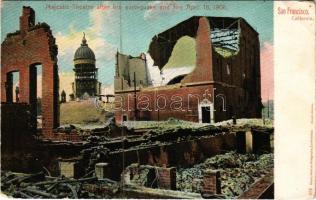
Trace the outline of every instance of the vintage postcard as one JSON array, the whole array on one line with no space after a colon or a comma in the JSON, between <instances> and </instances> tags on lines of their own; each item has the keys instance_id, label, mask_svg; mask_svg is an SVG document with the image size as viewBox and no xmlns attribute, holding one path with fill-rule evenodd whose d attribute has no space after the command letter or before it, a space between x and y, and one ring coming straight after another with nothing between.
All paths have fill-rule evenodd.
<instances>
[{"instance_id":1,"label":"vintage postcard","mask_svg":"<svg viewBox=\"0 0 316 200\"><path fill-rule=\"evenodd\" d=\"M102 199L118 198L167 199L311 199L315 198L315 129L316 76L315 59L315 2L310 1L47 1L1 1L1 195L6 198L49 199L73 198Z\"/></svg>"}]
</instances>

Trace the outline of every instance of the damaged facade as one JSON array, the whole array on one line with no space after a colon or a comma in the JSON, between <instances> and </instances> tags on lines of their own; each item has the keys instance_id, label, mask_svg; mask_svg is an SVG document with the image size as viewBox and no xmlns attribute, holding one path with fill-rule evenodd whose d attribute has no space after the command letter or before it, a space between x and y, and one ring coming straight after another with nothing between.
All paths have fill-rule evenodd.
<instances>
[{"instance_id":1,"label":"damaged facade","mask_svg":"<svg viewBox=\"0 0 316 200\"><path fill-rule=\"evenodd\" d=\"M20 18L20 30L13 33L9 33L1 45L1 85L2 119L5 120L8 113L2 112L8 109L2 109L6 106L8 106L14 111L14 105L22 107L16 104L25 103L29 105L29 112L32 123L36 128L37 106L37 66L42 64L42 112L43 126L42 130L44 135L49 136L52 132L53 128L57 128L59 125L59 96L58 92L59 88L59 82L57 60L58 49L51 31L50 26L45 23L41 23L35 24L35 13L33 9L29 7L23 7L22 15ZM18 72L20 77L19 88L19 103L13 103L13 77L11 73ZM5 124L14 126L13 122L19 124L21 121L1 121ZM12 132L7 134L13 134Z\"/></svg>"},{"instance_id":2,"label":"damaged facade","mask_svg":"<svg viewBox=\"0 0 316 200\"><path fill-rule=\"evenodd\" d=\"M151 85L150 79L150 75L148 71L146 57L147 56L143 53L138 57L134 57L122 54L118 52L117 51L116 59L117 57L116 69L115 88L123 90L124 89L132 87L135 85L139 87L140 86L146 87Z\"/></svg>"},{"instance_id":3,"label":"damaged facade","mask_svg":"<svg viewBox=\"0 0 316 200\"><path fill-rule=\"evenodd\" d=\"M149 53L155 64L162 72L171 69L178 71L183 68L188 69L183 73L178 73L160 86L154 85L152 79L147 73L150 69L145 58L139 58L139 63L133 64L132 69L120 58L122 54L118 54L115 81L116 109L115 114L116 122L132 120L165 120L172 117L189 121L211 123L232 118L257 118L261 117L260 70L260 47L258 33L242 18L212 17L202 17L194 16L153 37L149 47ZM133 59L127 59L128 63Z\"/></svg>"}]
</instances>

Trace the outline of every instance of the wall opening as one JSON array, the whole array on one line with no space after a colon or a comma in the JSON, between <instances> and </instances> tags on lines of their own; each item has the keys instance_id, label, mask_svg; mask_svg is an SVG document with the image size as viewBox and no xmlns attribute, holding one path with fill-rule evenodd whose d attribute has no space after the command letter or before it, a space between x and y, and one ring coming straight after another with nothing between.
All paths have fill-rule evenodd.
<instances>
[{"instance_id":1,"label":"wall opening","mask_svg":"<svg viewBox=\"0 0 316 200\"><path fill-rule=\"evenodd\" d=\"M16 71L20 72L19 91L19 101L26 104L29 111L28 117L32 124L34 122L35 126L30 124L30 127L35 128L38 114L43 116L43 123L42 132L45 137L50 137L53 131L53 129L59 127L59 111L58 96L59 84L57 58L58 50L55 39L49 26L45 23L35 23L35 12L31 7L23 6L22 15L18 20L20 21L20 29L12 33L8 33L1 45L2 62L1 71L3 76L1 91L1 101L4 102L8 101L13 103L13 90L16 89L13 84L14 80L13 75L8 72ZM21 66L14 66L18 63L25 63ZM37 97L42 98L42 101L37 101ZM43 72L43 85L42 83L42 70ZM43 105L43 111L41 108L41 102ZM14 54L12 53L12 49L15 49ZM11 129L15 129L14 124ZM39 109L36 108L39 103Z\"/></svg>"},{"instance_id":2,"label":"wall opening","mask_svg":"<svg viewBox=\"0 0 316 200\"><path fill-rule=\"evenodd\" d=\"M16 103L20 102L20 86L19 88L20 82L20 75L19 71L15 71L17 72L12 72L13 76L13 89L12 87L13 91L12 90L13 98L13 102L17 102Z\"/></svg>"},{"instance_id":3,"label":"wall opening","mask_svg":"<svg viewBox=\"0 0 316 200\"><path fill-rule=\"evenodd\" d=\"M19 102L19 99L16 98L15 90L16 90L16 85L17 87L20 79L20 76L19 71L11 71L6 74L6 80L5 84L6 96L6 102L10 103L15 102ZM17 91L18 92L19 92L19 88Z\"/></svg>"},{"instance_id":4,"label":"wall opening","mask_svg":"<svg viewBox=\"0 0 316 200\"><path fill-rule=\"evenodd\" d=\"M181 80L187 75L185 74L186 75L181 75L177 76L169 81L167 84L168 85L176 84L181 82Z\"/></svg>"},{"instance_id":5,"label":"wall opening","mask_svg":"<svg viewBox=\"0 0 316 200\"><path fill-rule=\"evenodd\" d=\"M201 107L202 117L202 123L208 123L212 122L210 120L210 106L203 106Z\"/></svg>"},{"instance_id":6,"label":"wall opening","mask_svg":"<svg viewBox=\"0 0 316 200\"><path fill-rule=\"evenodd\" d=\"M39 63L37 63L30 66L30 86L29 88L30 92L29 96L30 98L30 102L32 114L32 116L36 118L38 127L39 128L41 127L42 115L42 65Z\"/></svg>"},{"instance_id":7,"label":"wall opening","mask_svg":"<svg viewBox=\"0 0 316 200\"><path fill-rule=\"evenodd\" d=\"M199 119L199 123L214 123L214 104L212 103L207 99L203 99L199 104L198 107Z\"/></svg>"},{"instance_id":8,"label":"wall opening","mask_svg":"<svg viewBox=\"0 0 316 200\"><path fill-rule=\"evenodd\" d=\"M19 71L10 71L12 72L8 72L6 76L6 81L5 85L6 89L6 102L19 102L19 86L20 76Z\"/></svg>"},{"instance_id":9,"label":"wall opening","mask_svg":"<svg viewBox=\"0 0 316 200\"><path fill-rule=\"evenodd\" d=\"M128 121L127 115L124 115L123 114L122 119L123 122Z\"/></svg>"}]
</instances>

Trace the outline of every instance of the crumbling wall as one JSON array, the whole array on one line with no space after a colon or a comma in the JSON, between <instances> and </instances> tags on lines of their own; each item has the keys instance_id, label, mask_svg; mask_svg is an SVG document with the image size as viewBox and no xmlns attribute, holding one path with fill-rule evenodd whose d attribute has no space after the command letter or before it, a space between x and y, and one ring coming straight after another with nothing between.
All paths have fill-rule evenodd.
<instances>
[{"instance_id":1,"label":"crumbling wall","mask_svg":"<svg viewBox=\"0 0 316 200\"><path fill-rule=\"evenodd\" d=\"M138 57L134 57L117 52L116 59L116 73L114 82L114 86L115 90L125 90L135 86L146 86L144 87L151 85L149 78L150 79L147 69L147 62L144 54L142 54Z\"/></svg>"},{"instance_id":2,"label":"crumbling wall","mask_svg":"<svg viewBox=\"0 0 316 200\"><path fill-rule=\"evenodd\" d=\"M200 82L207 81L213 81L213 76L212 55L212 51L213 51L210 39L210 25L208 21L205 17L201 17L200 19L199 17L199 25L197 30L196 41L196 47L197 55L196 66L194 70L184 78L181 82L184 83Z\"/></svg>"},{"instance_id":3,"label":"crumbling wall","mask_svg":"<svg viewBox=\"0 0 316 200\"><path fill-rule=\"evenodd\" d=\"M216 87L218 91L221 90L221 93L225 94L227 105L227 109L230 116L234 115L238 118L246 117L249 118L261 118L261 107L262 109L261 98L260 65L260 46L258 34L244 19L241 18L226 24L226 26L232 29L237 29L240 34L236 36L238 39L238 47L233 54L223 56L221 51L231 51L230 49L224 48L212 52L213 56L213 66L214 80L218 83ZM224 119L223 113L218 113L217 117ZM221 23L220 19L218 23Z\"/></svg>"},{"instance_id":4,"label":"crumbling wall","mask_svg":"<svg viewBox=\"0 0 316 200\"><path fill-rule=\"evenodd\" d=\"M140 147L133 149L129 150L112 152L109 154L109 158L108 162L112 173L110 178L117 180L125 166L127 166L133 163L146 164L157 166L179 166L186 167L191 166L202 161L206 158L222 153L221 152L235 149L236 143L234 134L226 134L224 135L219 135L214 137L210 137L193 140L185 142L174 143L162 145L155 145L145 148Z\"/></svg>"},{"instance_id":5,"label":"crumbling wall","mask_svg":"<svg viewBox=\"0 0 316 200\"><path fill-rule=\"evenodd\" d=\"M134 120L146 121L147 120L153 120L157 121L166 120L171 117L188 121L199 122L198 104L205 98L212 102L214 96L209 96L214 88L209 84L201 84L203 85L189 86L180 86L180 85L141 89L137 88L136 95L136 101L134 100L134 91L124 91L116 93L115 112L115 119L117 123L121 123L123 120L123 116L126 115L127 121ZM135 110L135 101L136 103L136 113ZM206 94L206 96L202 95Z\"/></svg>"},{"instance_id":6,"label":"crumbling wall","mask_svg":"<svg viewBox=\"0 0 316 200\"><path fill-rule=\"evenodd\" d=\"M52 129L59 126L59 119L58 90L59 85L57 59L57 46L50 27L45 23L41 23L35 24L35 13L33 9L29 7L23 7L23 12L20 18L20 30L13 33L9 33L1 45L1 102L13 102L9 91L12 87L12 81L10 81L10 72L20 72L20 102L26 103L31 106L31 114L36 117L36 104L37 100L36 95L36 65L42 65L42 102L43 132L44 135L48 136L52 133Z\"/></svg>"},{"instance_id":7,"label":"crumbling wall","mask_svg":"<svg viewBox=\"0 0 316 200\"><path fill-rule=\"evenodd\" d=\"M160 70L167 62L178 39L185 35L196 38L195 37L197 32L198 27L199 17L191 17L191 18L187 20L180 23L166 31L155 36L150 44L149 48L149 52L154 61L154 65L159 66Z\"/></svg>"},{"instance_id":8,"label":"crumbling wall","mask_svg":"<svg viewBox=\"0 0 316 200\"><path fill-rule=\"evenodd\" d=\"M213 103L214 111L212 122L216 122L232 118L233 116L237 118L261 118L261 107L262 109L260 90L260 47L258 34L243 18L215 17L192 17L159 34L153 38L149 48L149 52L154 61L154 65L158 65L160 69L167 64L177 42L181 37L186 36L194 38L196 42L196 60L195 67L192 72L186 75L179 81L168 86L140 88L142 87L115 90L116 98L116 104L119 104L115 114L116 122L121 123L124 115L127 120L164 120L170 117L197 122L200 122L199 102L192 100L188 103L188 95L210 96L209 103ZM158 99L158 95L166 97L166 109L152 108L143 111L134 105L147 99L153 104ZM180 98L174 95L179 95L182 100L181 109L172 109L170 106L173 102L179 100L176 104L179 105ZM190 110L183 104L190 104ZM134 97L134 93L138 93L135 101ZM204 99L200 97L200 102Z\"/></svg>"}]
</instances>

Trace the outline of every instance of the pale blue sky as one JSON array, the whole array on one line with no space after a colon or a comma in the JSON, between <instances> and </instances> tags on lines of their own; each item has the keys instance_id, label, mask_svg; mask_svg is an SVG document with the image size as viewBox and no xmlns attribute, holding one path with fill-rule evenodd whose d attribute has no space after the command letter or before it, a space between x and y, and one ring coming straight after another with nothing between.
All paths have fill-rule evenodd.
<instances>
[{"instance_id":1,"label":"pale blue sky","mask_svg":"<svg viewBox=\"0 0 316 200\"><path fill-rule=\"evenodd\" d=\"M159 6L163 4L166 5L166 2L156 2L140 1L132 2L128 1L124 2L74 1L69 2L63 1L46 2L44 1L25 1L15 2L4 1L2 6L1 19L1 42L3 41L7 33L16 31L19 27L19 16L21 16L22 6L30 6L36 11L36 22L45 22L50 25L59 47L58 63L60 72L72 72L73 64L73 56L75 49L80 46L83 31L87 32L87 38L89 46L94 50L97 58L97 66L99 69L99 80L104 84L111 84L114 78L115 64L115 53L117 49L126 54L130 54L136 56L143 52L147 52L151 38L155 35L194 15L205 16L243 17L252 26L256 29L259 34L261 45L273 42L273 2L269 1L218 1L214 2L198 1L187 1L175 2L179 6L183 6L183 10L177 11L150 11L138 10L128 11L125 6L144 6L149 4ZM100 4L111 6L121 4L122 8L121 11L112 9L103 11L95 9ZM204 3L212 7L216 5L225 5L225 10L203 10ZM47 9L47 5L54 6L68 6L70 9L61 9L57 10ZM88 5L93 7L93 9L74 9L73 5L78 6ZM187 4L194 6L200 6L197 10L187 11Z\"/></svg>"}]
</instances>

